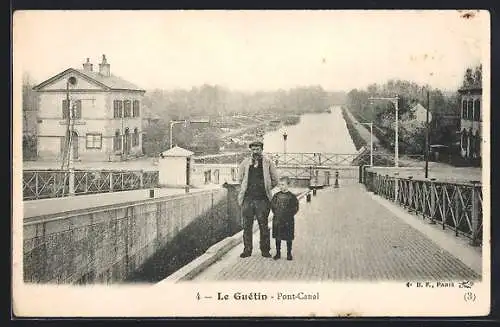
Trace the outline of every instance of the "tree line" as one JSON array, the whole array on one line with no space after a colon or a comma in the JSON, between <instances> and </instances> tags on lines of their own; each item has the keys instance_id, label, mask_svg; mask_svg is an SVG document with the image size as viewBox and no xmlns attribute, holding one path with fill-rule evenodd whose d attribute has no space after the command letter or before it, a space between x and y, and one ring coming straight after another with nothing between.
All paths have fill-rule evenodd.
<instances>
[{"instance_id":1,"label":"tree line","mask_svg":"<svg viewBox=\"0 0 500 327\"><path fill-rule=\"evenodd\" d=\"M164 149L169 142L169 120L196 119L200 117L208 118L212 123L222 123L229 125L236 122L230 117L237 115L256 116L269 114L270 115L281 116L324 111L333 104L341 104L345 102L345 92L327 92L320 86L297 87L287 90L247 92L233 90L217 85L204 84L198 87L194 87L189 90L182 89L170 90L156 89L145 93L143 104L151 114L157 117L156 121L145 129L145 153L155 153ZM199 125L199 128L182 128L176 125L173 136L175 143L182 147L195 148L202 152L217 152L222 143L221 136L221 124L212 124L208 126Z\"/></svg>"},{"instance_id":2,"label":"tree line","mask_svg":"<svg viewBox=\"0 0 500 327\"><path fill-rule=\"evenodd\" d=\"M395 137L395 106L389 101L370 100L371 97L399 97L399 108L398 112L399 126L399 149L401 153L414 154L423 154L425 149L425 124L416 124L411 109L419 103L431 113L432 119L429 125L429 132L431 144L440 144L454 148L457 139L456 135L460 120L460 96L457 90L450 92L404 80L390 80L383 84L371 84L365 89L353 89L347 93L346 105L354 116L361 122L374 122L374 132L380 140L383 146L393 150ZM482 64L474 67L470 67L465 70L461 87L476 86L481 86L482 70Z\"/></svg>"}]
</instances>

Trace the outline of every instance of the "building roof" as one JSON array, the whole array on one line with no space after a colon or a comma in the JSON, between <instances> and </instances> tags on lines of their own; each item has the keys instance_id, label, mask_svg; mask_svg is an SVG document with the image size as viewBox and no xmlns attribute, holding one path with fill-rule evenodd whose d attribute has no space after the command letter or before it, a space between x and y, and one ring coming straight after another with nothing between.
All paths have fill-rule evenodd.
<instances>
[{"instance_id":1,"label":"building roof","mask_svg":"<svg viewBox=\"0 0 500 327\"><path fill-rule=\"evenodd\" d=\"M458 91L460 94L467 93L474 93L479 94L477 93L482 93L482 86L480 85L467 85L469 86L464 86L459 89Z\"/></svg>"},{"instance_id":2,"label":"building roof","mask_svg":"<svg viewBox=\"0 0 500 327\"><path fill-rule=\"evenodd\" d=\"M161 153L162 156L165 157L188 157L194 154L194 152L188 150L180 147L178 146L176 146L172 148Z\"/></svg>"},{"instance_id":3,"label":"building roof","mask_svg":"<svg viewBox=\"0 0 500 327\"><path fill-rule=\"evenodd\" d=\"M415 114L420 111L421 112L427 112L427 110L424 106L419 103L416 104L416 105L411 108L411 112L412 112ZM433 116L431 112L429 110L429 120L432 120L433 118ZM419 120L419 118L417 115L415 118L415 119ZM423 120L420 120L421 121L425 121L425 119ZM422 119L424 118L422 118L420 117Z\"/></svg>"},{"instance_id":4,"label":"building roof","mask_svg":"<svg viewBox=\"0 0 500 327\"><path fill-rule=\"evenodd\" d=\"M104 76L97 72L93 71L88 71L81 69L70 68L56 75L37 85L32 89L38 90L47 85L59 79L66 74L73 73L98 84L103 87L109 90L127 90L140 91L145 92L145 90L141 89L133 83L127 81L122 78L112 74L109 76Z\"/></svg>"},{"instance_id":5,"label":"building roof","mask_svg":"<svg viewBox=\"0 0 500 327\"><path fill-rule=\"evenodd\" d=\"M419 103L418 103L414 106L413 106L411 110L413 111L420 110L427 110L426 108Z\"/></svg>"}]
</instances>

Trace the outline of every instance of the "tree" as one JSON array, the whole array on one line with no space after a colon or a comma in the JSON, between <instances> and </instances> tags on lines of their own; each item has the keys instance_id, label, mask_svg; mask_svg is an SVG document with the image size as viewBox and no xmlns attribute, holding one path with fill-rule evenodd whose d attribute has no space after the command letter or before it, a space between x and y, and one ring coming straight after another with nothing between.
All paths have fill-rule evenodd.
<instances>
[{"instance_id":1,"label":"tree","mask_svg":"<svg viewBox=\"0 0 500 327\"><path fill-rule=\"evenodd\" d=\"M476 68L475 66L474 75L474 84L478 86L482 86L482 64L479 64Z\"/></svg>"},{"instance_id":2,"label":"tree","mask_svg":"<svg viewBox=\"0 0 500 327\"><path fill-rule=\"evenodd\" d=\"M152 123L148 126L143 129L144 133L143 138L143 151L145 155L152 156L156 156L161 152L167 150L169 145L168 134L168 126L164 121L160 120Z\"/></svg>"},{"instance_id":3,"label":"tree","mask_svg":"<svg viewBox=\"0 0 500 327\"><path fill-rule=\"evenodd\" d=\"M22 77L22 99L23 129L23 159L26 160L36 158L37 152L37 108L36 93L32 88L36 85L29 73L24 73Z\"/></svg>"}]
</instances>

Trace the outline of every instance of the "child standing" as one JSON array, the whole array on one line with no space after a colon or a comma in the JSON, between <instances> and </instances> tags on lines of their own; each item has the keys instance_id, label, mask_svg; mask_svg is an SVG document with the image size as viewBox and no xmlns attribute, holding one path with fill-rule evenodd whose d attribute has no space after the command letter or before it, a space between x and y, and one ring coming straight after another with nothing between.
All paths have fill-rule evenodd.
<instances>
[{"instance_id":1,"label":"child standing","mask_svg":"<svg viewBox=\"0 0 500 327\"><path fill-rule=\"evenodd\" d=\"M272 237L275 238L276 246L276 255L272 258L276 260L281 258L281 241L285 239L287 246L287 260L292 260L292 242L294 238L294 217L299 209L299 205L297 197L289 191L289 178L285 176L279 179L279 185L280 191L273 196L271 203L271 209L273 213L272 233Z\"/></svg>"}]
</instances>

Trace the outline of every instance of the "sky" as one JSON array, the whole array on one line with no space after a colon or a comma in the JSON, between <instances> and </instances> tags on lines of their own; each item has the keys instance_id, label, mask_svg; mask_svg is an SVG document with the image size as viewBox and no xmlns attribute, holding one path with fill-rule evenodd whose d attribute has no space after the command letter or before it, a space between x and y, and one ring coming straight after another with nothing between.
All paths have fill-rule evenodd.
<instances>
[{"instance_id":1,"label":"sky","mask_svg":"<svg viewBox=\"0 0 500 327\"><path fill-rule=\"evenodd\" d=\"M70 67L79 68L88 57L96 70L103 54L108 58L112 74L122 77L146 90L180 88L188 89L205 83L245 91L288 89L298 86L319 85L330 91L348 91L354 88L363 88L372 83L383 83L390 79L404 79L446 90L454 90L461 84L465 67L489 61L489 12L477 12L469 19L460 17L465 13L453 10L443 11L306 11L95 11L19 11L14 14L13 27L13 47L14 75L28 72L34 81L41 82Z\"/></svg>"}]
</instances>

